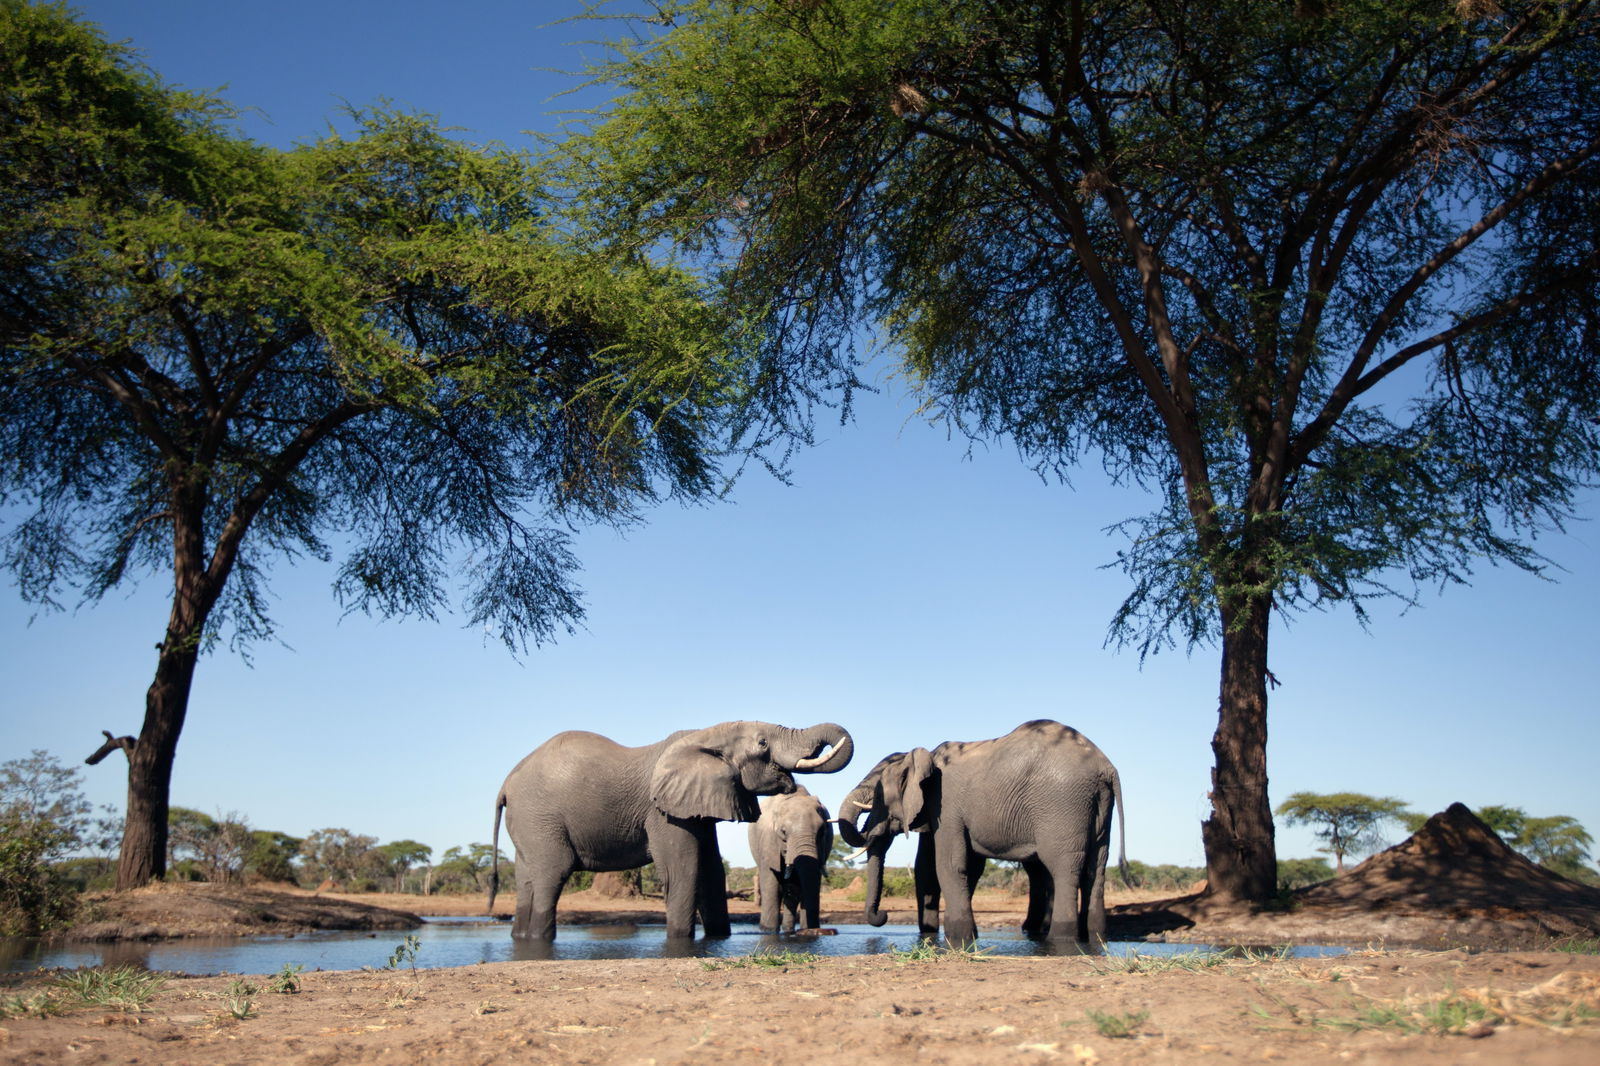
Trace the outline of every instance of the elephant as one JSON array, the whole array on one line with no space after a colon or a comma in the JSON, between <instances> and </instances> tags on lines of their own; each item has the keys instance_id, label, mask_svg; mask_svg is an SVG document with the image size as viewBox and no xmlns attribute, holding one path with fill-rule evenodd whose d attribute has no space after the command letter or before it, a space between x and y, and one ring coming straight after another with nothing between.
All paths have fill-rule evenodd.
<instances>
[{"instance_id":1,"label":"elephant","mask_svg":"<svg viewBox=\"0 0 1600 1066\"><path fill-rule=\"evenodd\" d=\"M845 842L868 853L866 921L879 927L887 918L880 908L884 855L895 834L919 833L914 873L920 930L925 937L936 936L941 893L946 901L945 934L951 944L969 944L977 937L970 900L987 858L1020 861L1030 877L1030 905L1023 932L1048 939L1104 943L1106 925L1104 892L1112 813L1122 807L1119 774L1104 754L1078 731L1054 721L1034 720L995 740L954 742L892 754L879 762L844 800L838 825ZM1119 861L1126 880L1125 844Z\"/></svg>"},{"instance_id":2,"label":"elephant","mask_svg":"<svg viewBox=\"0 0 1600 1066\"><path fill-rule=\"evenodd\" d=\"M820 928L820 895L824 866L832 849L834 836L832 821L826 808L801 785L794 792L773 797L763 804L760 816L749 828L749 844L756 868L758 898L760 902L760 927L763 932L794 932L804 911L804 929Z\"/></svg>"},{"instance_id":3,"label":"elephant","mask_svg":"<svg viewBox=\"0 0 1600 1066\"><path fill-rule=\"evenodd\" d=\"M854 749L849 732L831 722L801 730L756 721L733 721L695 730L682 730L652 745L629 748L589 731L567 731L554 736L520 761L510 772L496 797L493 840L496 856L502 811L516 852L517 902L512 929L514 939L554 940L556 902L568 878L575 870L614 871L635 868L653 860L664 889L668 938L693 937L697 911L706 936L730 935L724 871L716 837L716 821L754 821L760 813L757 796L790 793L796 786L792 773L834 773L848 764ZM499 881L496 862L488 897L491 909Z\"/></svg>"}]
</instances>

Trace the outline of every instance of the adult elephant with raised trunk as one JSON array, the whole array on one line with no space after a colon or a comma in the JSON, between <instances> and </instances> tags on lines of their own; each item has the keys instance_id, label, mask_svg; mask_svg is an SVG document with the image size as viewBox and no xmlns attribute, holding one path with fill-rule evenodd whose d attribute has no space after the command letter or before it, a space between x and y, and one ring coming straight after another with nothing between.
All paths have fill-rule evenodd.
<instances>
[{"instance_id":1,"label":"adult elephant with raised trunk","mask_svg":"<svg viewBox=\"0 0 1600 1066\"><path fill-rule=\"evenodd\" d=\"M883 758L843 801L838 826L847 843L868 851L866 920L876 927L886 920L880 908L884 854L895 836L905 831L919 834L915 871L919 926L924 936L936 935L941 894L946 902L945 935L951 943L966 944L977 938L970 900L987 858L1021 862L1030 877L1030 907L1023 931L1055 940L1105 941L1104 886L1113 811L1121 807L1120 779L1113 765L1097 747L1076 730L1053 721L1036 720L994 740L944 743L932 750L918 748ZM1119 860L1126 878L1125 847Z\"/></svg>"},{"instance_id":2,"label":"adult elephant with raised trunk","mask_svg":"<svg viewBox=\"0 0 1600 1066\"><path fill-rule=\"evenodd\" d=\"M512 937L549 941L554 939L556 902L568 878L576 870L619 871L654 862L665 893L668 938L693 937L697 912L706 936L730 935L725 879L715 828L717 821L755 821L760 814L757 796L786 794L795 790L794 773L832 773L848 764L854 747L849 732L831 722L801 730L747 720L678 732L648 747L626 747L592 732L568 731L551 738L515 766L497 795L493 839L497 849L502 810L516 851L517 902ZM496 865L489 897L491 907L499 884Z\"/></svg>"}]
</instances>

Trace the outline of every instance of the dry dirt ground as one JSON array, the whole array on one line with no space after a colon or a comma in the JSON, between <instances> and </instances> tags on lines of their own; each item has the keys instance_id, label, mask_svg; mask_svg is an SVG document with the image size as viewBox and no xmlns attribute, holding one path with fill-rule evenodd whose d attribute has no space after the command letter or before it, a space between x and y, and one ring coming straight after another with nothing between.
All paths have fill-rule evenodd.
<instances>
[{"instance_id":1,"label":"dry dirt ground","mask_svg":"<svg viewBox=\"0 0 1600 1066\"><path fill-rule=\"evenodd\" d=\"M1262 912L1220 905L1201 895L1165 900L1122 900L1113 912L1112 936L1272 944L1306 940L1374 945L1336 958L1297 959L1271 953L1196 954L1180 959L1097 957L990 958L919 952L867 957L508 962L458 968L300 974L298 992L274 992L271 977L171 977L139 1007L73 1006L58 974L0 978L0 1063L312 1064L379 1063L862 1064L910 1055L925 1063L1443 1063L1571 1066L1600 1059L1600 893L1516 864L1482 824L1452 807L1411 838L1334 882L1298 893L1284 909ZM213 932L230 921L238 931L285 931L323 908L339 922L378 897L223 891L207 886L157 886L103 902L98 921L178 935L187 922ZM563 898L566 921L660 916L659 901L605 898L588 891ZM1016 925L1026 898L989 893L976 901L981 927ZM481 913L482 900L387 897L432 913ZM861 905L836 896L826 903L829 922L859 922ZM1472 945L1440 951L1395 946L1400 937L1417 942ZM751 904L735 900L734 914L750 914ZM1563 945L1591 951L1522 949Z\"/></svg>"}]
</instances>

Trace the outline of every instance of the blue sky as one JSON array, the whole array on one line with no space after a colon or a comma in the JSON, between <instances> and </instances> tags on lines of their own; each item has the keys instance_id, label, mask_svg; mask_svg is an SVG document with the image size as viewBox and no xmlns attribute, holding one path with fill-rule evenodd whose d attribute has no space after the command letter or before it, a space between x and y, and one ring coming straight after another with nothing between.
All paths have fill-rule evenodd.
<instances>
[{"instance_id":1,"label":"blue sky","mask_svg":"<svg viewBox=\"0 0 1600 1066\"><path fill-rule=\"evenodd\" d=\"M577 539L588 612L585 628L518 661L457 618L401 623L339 616L328 569L315 564L274 570L280 643L256 647L253 669L223 651L202 661L176 766L173 803L248 817L252 825L301 835L329 825L444 848L488 839L495 791L512 764L561 729L588 728L633 745L678 729L746 717L800 726L837 720L856 736L857 759L840 774L805 781L831 808L882 754L915 746L996 736L1031 718L1055 718L1083 730L1122 771L1130 858L1199 865L1217 700L1217 651L1163 654L1147 662L1102 646L1107 623L1130 585L1109 563L1123 542L1105 527L1149 508L1141 493L1108 485L1096 466L1081 470L1072 489L1039 481L1005 442L974 446L918 419L905 389L885 379L845 426L823 417L818 446L795 457L790 487L753 470L722 505L661 509L630 531L587 530ZM1485 566L1471 585L1426 594L1419 610L1380 604L1367 632L1348 613L1301 616L1273 627L1270 768L1273 803L1296 791L1357 791L1396 796L1429 813L1453 802L1520 805L1533 815L1570 814L1600 834L1600 795L1592 776L1600 745L1593 605L1600 600L1600 530L1581 521L1539 544L1565 570L1552 582ZM114 39L129 39L171 84L216 89L243 108L246 134L282 146L319 136L342 106L387 100L438 115L476 140L528 145L527 131L559 134L562 112L588 96L556 98L617 24L562 23L578 3L234 3L215 0L100 0L75 6ZM9 588L0 605L7 688L0 723L0 760L41 748L72 764L98 746L101 730L136 733L168 602L163 577L78 610L38 615ZM120 756L83 772L94 801L121 805L126 780ZM1280 856L1311 856L1316 846L1307 830L1279 827ZM722 826L724 854L747 862L744 826ZM1600 495L1589 495L1582 514L1600 515Z\"/></svg>"}]
</instances>

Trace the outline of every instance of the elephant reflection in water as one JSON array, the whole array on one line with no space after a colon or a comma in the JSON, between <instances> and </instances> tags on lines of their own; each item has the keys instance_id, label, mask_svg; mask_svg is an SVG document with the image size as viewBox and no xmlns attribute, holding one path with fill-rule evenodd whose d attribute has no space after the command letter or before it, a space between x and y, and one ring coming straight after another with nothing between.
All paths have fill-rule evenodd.
<instances>
[{"instance_id":1,"label":"elephant reflection in water","mask_svg":"<svg viewBox=\"0 0 1600 1066\"><path fill-rule=\"evenodd\" d=\"M517 903L511 933L516 939L554 940L557 898L575 870L610 871L632 869L654 861L666 898L667 937L693 937L697 915L707 937L730 935L725 876L716 836L716 821L755 821L759 815L758 796L782 795L796 790L793 773L832 773L848 764L854 747L844 728L828 723L801 730L755 721L732 721L696 730L680 731L655 744L630 748L588 731L559 733L523 759L508 775L496 799L493 840L497 850L502 811L516 852ZM491 877L490 907L498 887L498 865Z\"/></svg>"},{"instance_id":2,"label":"elephant reflection in water","mask_svg":"<svg viewBox=\"0 0 1600 1066\"><path fill-rule=\"evenodd\" d=\"M877 927L887 920L880 908L885 851L899 832L919 834L914 871L921 933L936 935L941 895L946 903L945 934L951 943L966 944L977 938L970 900L987 858L1020 861L1030 878L1030 905L1023 932L1050 939L1102 943L1106 932L1104 892L1113 811L1122 805L1118 772L1098 748L1074 729L1053 721L1028 721L1002 738L975 742L954 742L893 754L879 762L844 800L838 825L847 844L868 850L866 920ZM1126 878L1125 847L1119 860Z\"/></svg>"}]
</instances>

